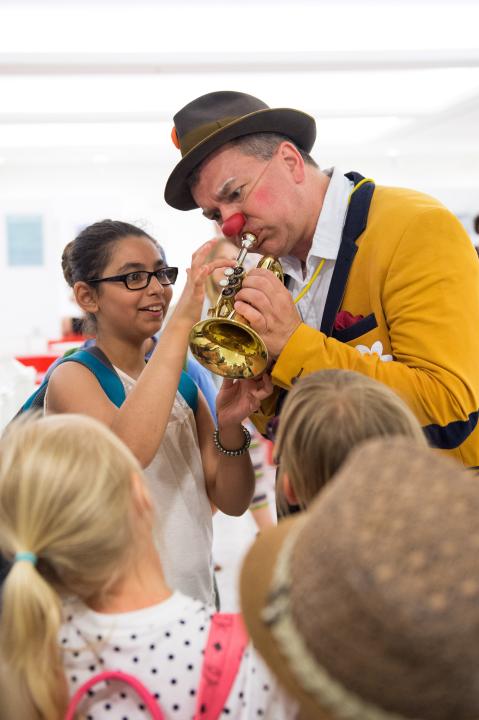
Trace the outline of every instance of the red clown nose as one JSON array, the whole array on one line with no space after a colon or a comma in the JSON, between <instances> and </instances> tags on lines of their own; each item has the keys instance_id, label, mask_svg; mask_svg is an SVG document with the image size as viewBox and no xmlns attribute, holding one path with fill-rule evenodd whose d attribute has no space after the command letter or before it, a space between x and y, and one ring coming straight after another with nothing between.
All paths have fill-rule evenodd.
<instances>
[{"instance_id":1,"label":"red clown nose","mask_svg":"<svg viewBox=\"0 0 479 720\"><path fill-rule=\"evenodd\" d=\"M230 217L224 222L222 226L222 230L223 234L227 237L231 237L239 234L243 228L246 222L246 217L241 213L236 213Z\"/></svg>"}]
</instances>

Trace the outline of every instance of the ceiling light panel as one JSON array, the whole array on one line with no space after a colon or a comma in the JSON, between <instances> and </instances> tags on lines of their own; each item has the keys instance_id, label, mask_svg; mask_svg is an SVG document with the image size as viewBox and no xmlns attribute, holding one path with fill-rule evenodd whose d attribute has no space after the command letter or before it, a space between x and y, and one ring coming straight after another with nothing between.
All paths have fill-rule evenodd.
<instances>
[{"instance_id":1,"label":"ceiling light panel","mask_svg":"<svg viewBox=\"0 0 479 720\"><path fill-rule=\"evenodd\" d=\"M276 7L260 1L247 10L239 0L223 3L177 2L171 3L159 2L153 3L111 4L75 2L52 3L44 2L3 2L0 14L0 46L3 52L83 52L87 46L90 52L140 52L203 51L206 45L213 45L217 51L242 51L246 48L260 47L265 52L283 47L291 50L388 50L392 48L425 49L477 46L477 29L479 25L479 8L476 2L418 2L414 4L385 0L381 2L282 2Z\"/></svg>"},{"instance_id":2,"label":"ceiling light panel","mask_svg":"<svg viewBox=\"0 0 479 720\"><path fill-rule=\"evenodd\" d=\"M272 107L288 106L300 108L314 115L331 116L354 114L361 115L421 115L440 111L449 105L458 102L479 91L479 70L475 68L446 68L412 71L331 72L309 73L232 74L212 73L201 76L195 74L147 75L0 76L1 114L25 115L43 113L47 116L53 113L90 115L95 113L130 114L154 113L166 120L171 118L178 109L198 95L220 89L231 89L247 92L263 99Z\"/></svg>"}]
</instances>

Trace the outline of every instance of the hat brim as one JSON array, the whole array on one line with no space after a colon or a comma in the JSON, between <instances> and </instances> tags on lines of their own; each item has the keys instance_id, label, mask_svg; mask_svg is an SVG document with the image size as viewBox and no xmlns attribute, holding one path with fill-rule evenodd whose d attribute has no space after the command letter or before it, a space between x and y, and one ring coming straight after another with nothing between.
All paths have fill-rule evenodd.
<instances>
[{"instance_id":1,"label":"hat brim","mask_svg":"<svg viewBox=\"0 0 479 720\"><path fill-rule=\"evenodd\" d=\"M332 720L332 716L309 694L299 685L268 626L261 618L262 611L266 604L272 581L273 572L277 557L288 535L301 520L301 516L284 519L275 527L262 532L248 553L243 563L240 580L240 590L241 608L245 623L253 644L289 695L298 701L301 709L299 715L302 720Z\"/></svg>"},{"instance_id":2,"label":"hat brim","mask_svg":"<svg viewBox=\"0 0 479 720\"><path fill-rule=\"evenodd\" d=\"M286 108L277 108L261 110L242 117L219 129L200 142L188 153L182 159L176 166L170 175L166 183L164 196L167 203L174 208L181 210L190 210L198 207L191 194L187 179L192 170L197 166L210 154L226 143L237 138L250 134L264 132L272 132L287 136L302 149L309 153L313 146L316 136L316 126L314 118L307 114L297 110Z\"/></svg>"}]
</instances>

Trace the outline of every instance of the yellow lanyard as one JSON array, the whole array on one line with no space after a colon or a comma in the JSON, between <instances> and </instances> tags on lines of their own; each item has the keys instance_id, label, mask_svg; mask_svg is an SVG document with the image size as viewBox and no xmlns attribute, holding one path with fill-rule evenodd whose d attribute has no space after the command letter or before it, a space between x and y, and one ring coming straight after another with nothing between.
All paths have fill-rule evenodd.
<instances>
[{"instance_id":1,"label":"yellow lanyard","mask_svg":"<svg viewBox=\"0 0 479 720\"><path fill-rule=\"evenodd\" d=\"M311 278L305 286L301 291L294 301L294 304L296 304L305 296L320 273L325 263L324 257L318 265ZM363 178L352 190L349 196L348 201L348 207L351 200L352 195L364 184L368 182L374 182L374 180L370 178Z\"/></svg>"},{"instance_id":2,"label":"yellow lanyard","mask_svg":"<svg viewBox=\"0 0 479 720\"><path fill-rule=\"evenodd\" d=\"M294 304L297 304L305 295L309 290L312 285L318 276L326 260L323 258L317 267L308 283L306 285L301 291L297 297L294 301Z\"/></svg>"}]
</instances>

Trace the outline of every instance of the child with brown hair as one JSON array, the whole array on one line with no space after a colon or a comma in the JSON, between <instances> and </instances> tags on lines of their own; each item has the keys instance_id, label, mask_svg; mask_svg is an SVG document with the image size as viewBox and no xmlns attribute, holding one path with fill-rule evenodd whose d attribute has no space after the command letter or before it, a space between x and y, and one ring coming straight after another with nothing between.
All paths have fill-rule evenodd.
<instances>
[{"instance_id":1,"label":"child with brown hair","mask_svg":"<svg viewBox=\"0 0 479 720\"><path fill-rule=\"evenodd\" d=\"M306 508L341 465L351 450L362 441L375 437L399 435L409 437L421 446L427 446L426 440L418 421L400 397L384 384L366 376L352 371L334 370L323 370L300 379L288 395L281 412L278 431L275 440L275 453L279 466L278 500L280 505L286 500L290 504Z\"/></svg>"},{"instance_id":2,"label":"child with brown hair","mask_svg":"<svg viewBox=\"0 0 479 720\"><path fill-rule=\"evenodd\" d=\"M234 263L222 259L206 261L213 244L208 242L194 254L184 290L150 360L145 365L145 343L162 328L171 300L178 269L168 265L162 247L141 228L122 221L104 220L86 227L64 250L62 260L64 275L94 330L99 364L111 367L109 381L121 390L122 399L115 402L93 371L72 355L52 371L43 406L47 413L80 413L96 418L112 429L133 453L145 471L153 501L158 529L156 541L163 560L166 578L172 587L207 602L213 597L211 504L230 515L240 515L249 507L254 487L254 473L248 453L250 434L241 422L270 391L264 380L235 383L226 380L217 398L217 425L216 429L205 399L191 380L181 375L191 327L199 319L208 273L219 267ZM188 380L182 393L181 380Z\"/></svg>"}]
</instances>

